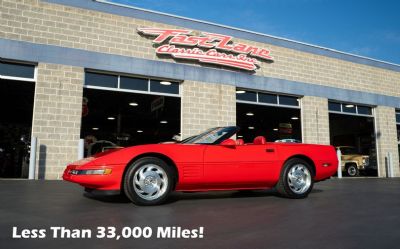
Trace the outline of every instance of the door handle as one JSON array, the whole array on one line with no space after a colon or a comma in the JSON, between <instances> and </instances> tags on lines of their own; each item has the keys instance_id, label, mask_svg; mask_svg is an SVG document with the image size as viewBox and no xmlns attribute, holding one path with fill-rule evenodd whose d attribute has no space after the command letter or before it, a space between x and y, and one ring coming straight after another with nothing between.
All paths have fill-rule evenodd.
<instances>
[{"instance_id":1,"label":"door handle","mask_svg":"<svg viewBox=\"0 0 400 249\"><path fill-rule=\"evenodd\" d=\"M267 152L271 153L276 151L272 148L267 148L266 151Z\"/></svg>"}]
</instances>

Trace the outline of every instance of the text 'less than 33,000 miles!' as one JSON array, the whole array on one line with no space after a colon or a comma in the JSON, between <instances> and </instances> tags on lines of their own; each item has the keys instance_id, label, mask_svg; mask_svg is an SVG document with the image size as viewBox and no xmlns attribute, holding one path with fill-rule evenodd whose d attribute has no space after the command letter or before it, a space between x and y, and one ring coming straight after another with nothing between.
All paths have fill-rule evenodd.
<instances>
[{"instance_id":1,"label":"text 'less than 33,000 miles!'","mask_svg":"<svg viewBox=\"0 0 400 249\"><path fill-rule=\"evenodd\" d=\"M13 227L12 232L12 238L17 239L42 239L46 238L59 239L88 239L92 238L105 239L113 239L117 240L122 239L137 239L141 238L148 239L152 238L175 239L204 238L204 227L193 228L189 229L180 227L170 226L153 228L149 227L126 227L118 228L111 226L103 227L101 226L94 229L87 228L73 229L60 226L56 226L47 228L22 229L17 227Z\"/></svg>"}]
</instances>

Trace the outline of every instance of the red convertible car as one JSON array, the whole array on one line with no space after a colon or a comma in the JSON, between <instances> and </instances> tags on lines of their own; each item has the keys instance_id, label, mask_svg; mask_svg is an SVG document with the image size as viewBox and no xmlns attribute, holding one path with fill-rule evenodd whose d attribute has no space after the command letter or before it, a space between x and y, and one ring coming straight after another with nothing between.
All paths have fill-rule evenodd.
<instances>
[{"instance_id":1,"label":"red convertible car","mask_svg":"<svg viewBox=\"0 0 400 249\"><path fill-rule=\"evenodd\" d=\"M245 143L240 139L235 140L231 138L235 135L239 128L231 125L231 127L219 127L210 129L200 135L194 136L177 143L154 144L135 146L107 151L68 165L63 174L64 180L80 184L89 192L107 191L113 193L124 193L133 203L141 205L153 205L163 203L172 191L241 190L276 188L281 195L291 198L304 198L311 192L314 183L331 177L337 170L338 160L333 146L291 143L274 143L266 142L265 138L261 136L256 137L252 143Z\"/></svg>"}]
</instances>

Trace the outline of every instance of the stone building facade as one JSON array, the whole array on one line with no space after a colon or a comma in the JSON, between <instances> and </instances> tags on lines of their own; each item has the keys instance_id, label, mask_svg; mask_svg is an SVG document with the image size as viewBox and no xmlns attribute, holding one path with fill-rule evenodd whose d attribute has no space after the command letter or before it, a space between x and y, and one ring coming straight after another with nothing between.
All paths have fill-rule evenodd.
<instances>
[{"instance_id":1,"label":"stone building facade","mask_svg":"<svg viewBox=\"0 0 400 249\"><path fill-rule=\"evenodd\" d=\"M396 112L400 107L400 66L319 47L209 23L91 0L0 0L0 56L2 60L32 63L36 66L35 96L32 126L32 136L38 137L37 178L60 179L65 164L77 159L81 125L82 94L86 69L179 80L181 103L181 129L182 137L190 136L210 127L236 124L236 88L298 96L301 104L302 141L308 143L330 144L329 101L360 104L373 108L379 176L386 177L386 156L390 153L395 164L393 168L394 176L400 176L396 120ZM139 27L181 29L190 29L197 33L210 32L233 36L235 42L270 49L274 58L273 62L262 61L258 69L250 73L223 67L176 60L170 57L156 55L152 40L136 32Z\"/></svg>"}]
</instances>

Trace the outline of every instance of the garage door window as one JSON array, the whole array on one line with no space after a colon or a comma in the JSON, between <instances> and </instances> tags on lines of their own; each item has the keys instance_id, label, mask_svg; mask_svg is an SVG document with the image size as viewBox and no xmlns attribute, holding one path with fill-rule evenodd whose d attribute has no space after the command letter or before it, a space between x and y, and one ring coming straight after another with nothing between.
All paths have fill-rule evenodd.
<instances>
[{"instance_id":1,"label":"garage door window","mask_svg":"<svg viewBox=\"0 0 400 249\"><path fill-rule=\"evenodd\" d=\"M97 73L93 73L87 72L85 76L85 84L88 85L103 87L113 88L117 88L118 84L118 76L114 75L110 75Z\"/></svg>"},{"instance_id":2,"label":"garage door window","mask_svg":"<svg viewBox=\"0 0 400 249\"><path fill-rule=\"evenodd\" d=\"M177 96L179 93L179 82L175 81L167 80L162 80L122 75L92 71L88 70L85 74L85 86L89 88L114 90L118 89L122 91L135 92L146 93L144 92L166 95L164 94Z\"/></svg>"},{"instance_id":3,"label":"garage door window","mask_svg":"<svg viewBox=\"0 0 400 249\"><path fill-rule=\"evenodd\" d=\"M241 128L236 137L242 139L247 143L251 143L256 136L264 136L269 142L287 142L294 143L301 142L301 116L299 102L299 98L295 96L282 95L271 93L251 91L244 89L236 89L236 123Z\"/></svg>"},{"instance_id":4,"label":"garage door window","mask_svg":"<svg viewBox=\"0 0 400 249\"><path fill-rule=\"evenodd\" d=\"M28 174L30 142L32 126L35 86L35 65L31 64L19 63L0 61L0 152L0 178L27 178Z\"/></svg>"},{"instance_id":5,"label":"garage door window","mask_svg":"<svg viewBox=\"0 0 400 249\"><path fill-rule=\"evenodd\" d=\"M344 176L352 177L359 176L377 176L377 162L376 139L372 107L368 106L351 103L345 103L334 101L328 101L329 115L329 125L330 143L342 152L341 163L341 168Z\"/></svg>"},{"instance_id":6,"label":"garage door window","mask_svg":"<svg viewBox=\"0 0 400 249\"><path fill-rule=\"evenodd\" d=\"M353 114L367 116L372 116L372 108L368 106L361 105L350 103L343 103L331 101L329 101L328 106L330 112L337 113L348 114L355 115Z\"/></svg>"},{"instance_id":7,"label":"garage door window","mask_svg":"<svg viewBox=\"0 0 400 249\"><path fill-rule=\"evenodd\" d=\"M236 101L244 103L249 102L249 103L253 102L263 105L261 104L268 105L272 105L277 106L275 105L284 106L298 108L299 106L299 100L297 96L280 95L271 93L267 93L251 91L243 89L237 89L236 92Z\"/></svg>"},{"instance_id":8,"label":"garage door window","mask_svg":"<svg viewBox=\"0 0 400 249\"><path fill-rule=\"evenodd\" d=\"M19 80L26 81L34 81L35 75L35 65L30 64L26 64L16 63L10 62L0 61L0 78L3 79Z\"/></svg>"}]
</instances>

